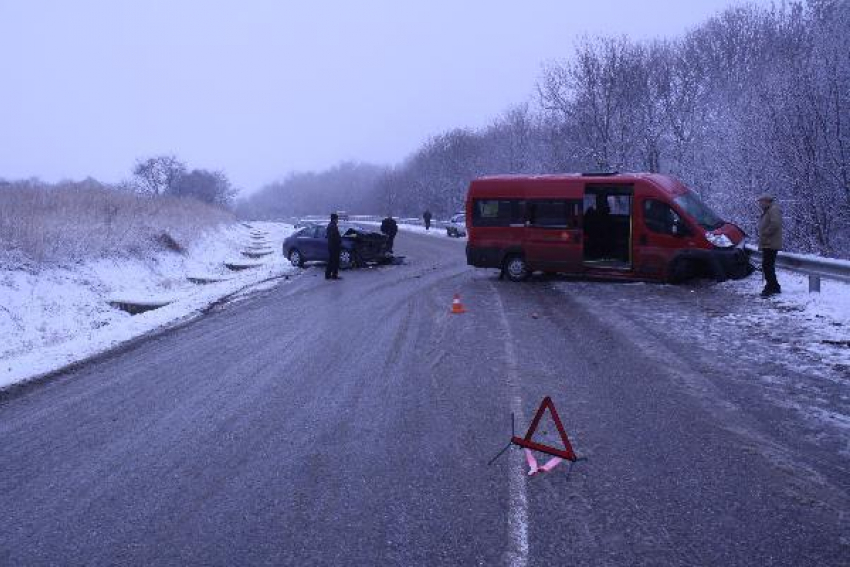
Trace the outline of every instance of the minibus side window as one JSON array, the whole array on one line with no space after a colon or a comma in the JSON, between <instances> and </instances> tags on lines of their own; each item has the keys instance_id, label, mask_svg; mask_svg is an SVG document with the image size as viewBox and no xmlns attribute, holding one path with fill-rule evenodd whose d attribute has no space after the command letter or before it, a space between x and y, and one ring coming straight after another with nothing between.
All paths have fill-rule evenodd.
<instances>
[{"instance_id":1,"label":"minibus side window","mask_svg":"<svg viewBox=\"0 0 850 567\"><path fill-rule=\"evenodd\" d=\"M478 227L504 227L514 225L522 225L524 222L524 202L516 199L496 199L488 200L475 200L473 204L473 226Z\"/></svg>"},{"instance_id":2,"label":"minibus side window","mask_svg":"<svg viewBox=\"0 0 850 567\"><path fill-rule=\"evenodd\" d=\"M580 215L581 201L565 200L534 200L528 202L528 217L529 225L540 228L568 229L578 228Z\"/></svg>"},{"instance_id":3,"label":"minibus side window","mask_svg":"<svg viewBox=\"0 0 850 567\"><path fill-rule=\"evenodd\" d=\"M611 215L628 216L631 214L631 195L608 195L606 200L608 204L609 210Z\"/></svg>"},{"instance_id":4,"label":"minibus side window","mask_svg":"<svg viewBox=\"0 0 850 567\"><path fill-rule=\"evenodd\" d=\"M648 230L657 233L671 235L675 235L681 232L683 226L679 215L667 204L653 199L649 199L644 202L643 212L644 214L644 222Z\"/></svg>"}]
</instances>

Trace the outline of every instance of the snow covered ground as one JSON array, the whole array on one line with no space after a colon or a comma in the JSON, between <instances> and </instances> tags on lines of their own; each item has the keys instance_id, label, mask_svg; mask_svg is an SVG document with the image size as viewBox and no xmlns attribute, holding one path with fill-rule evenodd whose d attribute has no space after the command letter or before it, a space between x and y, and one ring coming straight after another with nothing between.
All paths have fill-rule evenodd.
<instances>
[{"instance_id":1,"label":"snow covered ground","mask_svg":"<svg viewBox=\"0 0 850 567\"><path fill-rule=\"evenodd\" d=\"M668 366L683 358L696 366L683 370L683 376L706 368L711 379L736 385L749 393L753 404L765 404L801 417L806 425L799 433L832 450L850 454L850 308L850 285L823 279L821 293L809 293L807 277L785 270L777 270L783 293L768 299L759 297L763 284L759 272L746 279L719 283L701 281L683 285L562 281L555 284L571 301L591 311L650 352L659 351L659 363ZM717 376L718 361L726 361L727 371ZM800 422L788 419L789 428Z\"/></svg>"},{"instance_id":2,"label":"snow covered ground","mask_svg":"<svg viewBox=\"0 0 850 567\"><path fill-rule=\"evenodd\" d=\"M762 304L747 314L728 314L729 321L739 321L769 327L793 323L800 333L796 345L805 344L807 349L817 354L824 363L834 363L845 366L850 380L850 343L846 344L850 339L850 284L823 279L821 283L822 292L808 293L808 276L785 270L778 270L778 277L783 293L768 299L759 299L758 295L764 285L758 273L747 279L725 282L719 286L746 297L758 298Z\"/></svg>"},{"instance_id":3,"label":"snow covered ground","mask_svg":"<svg viewBox=\"0 0 850 567\"><path fill-rule=\"evenodd\" d=\"M0 372L0 388L31 379L103 352L134 338L196 317L218 300L271 286L296 271L279 253L282 240L294 230L291 226L279 223L253 222L252 229L240 224L230 224L209 232L184 253L158 252L145 257L102 259L64 267L47 268L35 273L19 270L0 270ZM140 301L168 302L164 307L133 316L111 305L110 301ZM267 241L272 254L258 259L245 258L240 252ZM236 272L225 267L225 262L256 263L258 267ZM222 280L205 284L190 283L189 277ZM261 240L250 237L252 231L268 234Z\"/></svg>"},{"instance_id":4,"label":"snow covered ground","mask_svg":"<svg viewBox=\"0 0 850 567\"><path fill-rule=\"evenodd\" d=\"M408 224L401 221L398 221L399 230L407 231L425 235L449 238L457 238L455 237L449 237L445 227L440 227L432 226L430 230L426 230L424 226L413 224ZM381 223L374 221L366 221L356 220L355 223L370 226L374 226L379 227ZM466 239L466 237L461 237L459 238Z\"/></svg>"}]
</instances>

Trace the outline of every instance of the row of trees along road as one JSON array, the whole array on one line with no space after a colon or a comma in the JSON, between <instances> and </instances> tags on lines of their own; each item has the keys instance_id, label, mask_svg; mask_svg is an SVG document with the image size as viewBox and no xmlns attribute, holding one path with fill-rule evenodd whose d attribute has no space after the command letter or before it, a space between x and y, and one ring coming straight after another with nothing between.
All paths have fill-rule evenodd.
<instances>
[{"instance_id":1,"label":"row of trees along road","mask_svg":"<svg viewBox=\"0 0 850 567\"><path fill-rule=\"evenodd\" d=\"M266 187L243 207L294 215L335 209L416 215L426 208L443 217L461 208L469 181L477 176L507 173L571 172L601 170L664 172L679 177L720 213L752 231L758 212L753 201L762 191L776 194L786 213L787 243L791 249L831 256L850 256L850 0L809 0L805 2L784 2L770 8L746 5L725 10L679 38L637 41L624 37L582 38L568 59L546 63L529 102L512 107L485 128L452 130L432 137L402 163L390 168L341 166L323 174L300 174ZM329 175L334 180L331 192L310 181Z\"/></svg>"}]
</instances>

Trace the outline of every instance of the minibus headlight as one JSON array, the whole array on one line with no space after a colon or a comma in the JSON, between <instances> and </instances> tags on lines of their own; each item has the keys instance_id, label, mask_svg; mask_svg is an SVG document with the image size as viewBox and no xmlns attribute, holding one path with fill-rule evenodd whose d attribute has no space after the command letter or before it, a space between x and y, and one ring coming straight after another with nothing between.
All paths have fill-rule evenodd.
<instances>
[{"instance_id":1,"label":"minibus headlight","mask_svg":"<svg viewBox=\"0 0 850 567\"><path fill-rule=\"evenodd\" d=\"M726 235L722 234L717 234L706 232L705 237L713 246L721 248L725 248L732 247L733 243Z\"/></svg>"}]
</instances>

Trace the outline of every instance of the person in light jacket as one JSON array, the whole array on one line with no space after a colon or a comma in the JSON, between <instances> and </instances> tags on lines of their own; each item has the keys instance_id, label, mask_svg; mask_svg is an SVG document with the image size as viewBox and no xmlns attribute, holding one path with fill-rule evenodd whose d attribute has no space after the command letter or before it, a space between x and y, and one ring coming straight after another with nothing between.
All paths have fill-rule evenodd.
<instances>
[{"instance_id":1,"label":"person in light jacket","mask_svg":"<svg viewBox=\"0 0 850 567\"><path fill-rule=\"evenodd\" d=\"M781 287L777 279L775 268L775 264L778 251L782 249L783 241L782 213L773 196L768 194L764 194L757 199L762 212L758 222L759 248L762 253L762 267L766 283L765 287L761 293L762 297L767 297L781 293Z\"/></svg>"}]
</instances>

